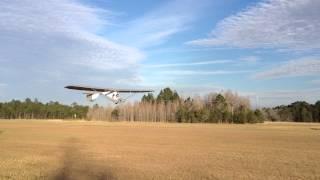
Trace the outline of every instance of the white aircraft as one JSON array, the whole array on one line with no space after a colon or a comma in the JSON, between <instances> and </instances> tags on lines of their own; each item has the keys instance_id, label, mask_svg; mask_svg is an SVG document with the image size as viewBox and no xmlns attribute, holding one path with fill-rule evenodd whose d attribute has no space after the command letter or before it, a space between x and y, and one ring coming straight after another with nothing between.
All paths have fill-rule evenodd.
<instances>
[{"instance_id":1,"label":"white aircraft","mask_svg":"<svg viewBox=\"0 0 320 180\"><path fill-rule=\"evenodd\" d=\"M139 90L121 89L103 88L98 88L85 86L80 86L70 85L65 87L65 88L75 90L86 91L84 93L89 101L93 101L97 99L101 94L111 101L116 104L123 102L130 97L129 95L127 98L121 98L119 93L131 93L129 94L136 93L142 93L153 92L153 90Z\"/></svg>"}]
</instances>

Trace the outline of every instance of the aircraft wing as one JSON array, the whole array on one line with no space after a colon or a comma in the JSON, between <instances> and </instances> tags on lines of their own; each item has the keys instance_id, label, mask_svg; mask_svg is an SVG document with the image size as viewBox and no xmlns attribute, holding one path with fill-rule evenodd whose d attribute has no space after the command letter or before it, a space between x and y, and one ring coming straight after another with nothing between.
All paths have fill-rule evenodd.
<instances>
[{"instance_id":1,"label":"aircraft wing","mask_svg":"<svg viewBox=\"0 0 320 180\"><path fill-rule=\"evenodd\" d=\"M142 90L126 89L122 89L106 88L99 88L87 86L82 86L68 85L70 86L66 86L65 88L75 90L91 91L96 92L106 92L111 91L111 92L128 93L138 93L153 92L153 90Z\"/></svg>"}]
</instances>

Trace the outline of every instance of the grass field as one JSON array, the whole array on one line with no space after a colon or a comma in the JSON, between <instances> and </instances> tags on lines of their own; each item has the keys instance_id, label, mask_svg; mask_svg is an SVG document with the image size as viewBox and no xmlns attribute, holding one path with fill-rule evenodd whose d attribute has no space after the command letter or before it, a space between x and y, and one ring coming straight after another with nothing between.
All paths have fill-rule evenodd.
<instances>
[{"instance_id":1,"label":"grass field","mask_svg":"<svg viewBox=\"0 0 320 180\"><path fill-rule=\"evenodd\" d=\"M320 179L320 124L271 123L251 125L192 124L127 123L120 123L68 121L15 121L0 120L0 179Z\"/></svg>"}]
</instances>

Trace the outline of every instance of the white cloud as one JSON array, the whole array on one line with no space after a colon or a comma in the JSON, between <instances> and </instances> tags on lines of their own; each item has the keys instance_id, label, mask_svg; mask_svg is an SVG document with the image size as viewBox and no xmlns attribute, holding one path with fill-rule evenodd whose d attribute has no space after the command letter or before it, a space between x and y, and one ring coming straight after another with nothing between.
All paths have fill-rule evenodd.
<instances>
[{"instance_id":1,"label":"white cloud","mask_svg":"<svg viewBox=\"0 0 320 180\"><path fill-rule=\"evenodd\" d=\"M259 79L271 79L285 77L308 76L306 75L320 75L320 58L318 57L305 57L303 58L289 61L283 64L266 71L260 72L254 75L254 78Z\"/></svg>"},{"instance_id":2,"label":"white cloud","mask_svg":"<svg viewBox=\"0 0 320 180\"><path fill-rule=\"evenodd\" d=\"M140 60L144 57L143 53L137 49L116 43L96 34L108 28L109 20L112 16L112 12L94 7L87 6L75 0L47 0L43 1L33 0L1 0L0 5L0 59L1 63L0 82L10 82L10 87L13 90L7 93L7 98L15 98L19 96L28 96L63 99L62 97L69 96L65 92L63 88L67 83L86 83L94 85L105 85L107 82L110 87L124 79L131 79L137 75L136 68L139 64ZM22 88L25 93L20 93Z\"/></svg>"},{"instance_id":3,"label":"white cloud","mask_svg":"<svg viewBox=\"0 0 320 180\"><path fill-rule=\"evenodd\" d=\"M248 64L256 64L259 60L260 62L260 58L256 56L248 56L246 57L240 58L240 61Z\"/></svg>"},{"instance_id":4,"label":"white cloud","mask_svg":"<svg viewBox=\"0 0 320 180\"><path fill-rule=\"evenodd\" d=\"M124 28L116 31L113 35L117 37L117 40L128 43L134 46L142 48L146 48L158 45L163 43L167 41L172 35L190 28L190 23L192 22L201 14L201 10L203 10L210 1L206 0L195 1L193 0L173 0L175 1L170 1L156 8L145 14L141 17L133 20L127 23Z\"/></svg>"},{"instance_id":5,"label":"white cloud","mask_svg":"<svg viewBox=\"0 0 320 180\"><path fill-rule=\"evenodd\" d=\"M217 24L217 25L208 38L200 39L188 42L187 44L206 46L222 46L246 48L269 48L292 49L320 49L320 0L265 0L235 15L226 18Z\"/></svg>"},{"instance_id":6,"label":"white cloud","mask_svg":"<svg viewBox=\"0 0 320 180\"><path fill-rule=\"evenodd\" d=\"M238 74L251 72L253 71L245 71L247 70L239 71L232 71L224 70L208 71L203 71L187 70L173 70L169 71L162 71L161 73L165 74L176 75L182 76L187 75L219 75L234 74Z\"/></svg>"},{"instance_id":7,"label":"white cloud","mask_svg":"<svg viewBox=\"0 0 320 180\"><path fill-rule=\"evenodd\" d=\"M177 67L196 66L208 65L219 64L224 64L245 65L252 65L257 64L260 60L260 58L256 56L248 56L233 60L220 60L202 61L187 62L175 63L159 64L155 64L145 65L142 67L147 68L160 68Z\"/></svg>"},{"instance_id":8,"label":"white cloud","mask_svg":"<svg viewBox=\"0 0 320 180\"><path fill-rule=\"evenodd\" d=\"M120 45L107 40L94 34L109 23L107 20L101 18L102 14L105 17L110 16L110 12L103 10L82 5L76 1L68 0L50 0L42 1L30 0L16 1L0 1L0 32L2 36L0 43L1 49L0 59L10 61L36 61L34 62L52 61L68 63L82 64L87 67L105 69L125 67L136 63L142 56L138 50Z\"/></svg>"},{"instance_id":9,"label":"white cloud","mask_svg":"<svg viewBox=\"0 0 320 180\"><path fill-rule=\"evenodd\" d=\"M311 88L313 89L293 90L277 90L273 91L255 92L243 92L239 94L249 97L252 104L256 107L273 107L279 105L287 105L292 103L296 101L306 101L310 103L314 103L318 100L320 99L320 89L318 88Z\"/></svg>"},{"instance_id":10,"label":"white cloud","mask_svg":"<svg viewBox=\"0 0 320 180\"><path fill-rule=\"evenodd\" d=\"M206 84L196 85L196 86L188 84L189 85L181 85L181 84L173 86L177 91L180 96L185 97L190 97L203 96L207 95L211 93L219 93L223 92L225 88L220 85L216 84L212 83L214 84Z\"/></svg>"},{"instance_id":11,"label":"white cloud","mask_svg":"<svg viewBox=\"0 0 320 180\"><path fill-rule=\"evenodd\" d=\"M146 65L143 67L150 68L160 68L173 67L190 66L204 65L217 64L223 64L233 62L230 60L214 60L212 61L204 61L194 62L178 63L161 64L158 64Z\"/></svg>"},{"instance_id":12,"label":"white cloud","mask_svg":"<svg viewBox=\"0 0 320 180\"><path fill-rule=\"evenodd\" d=\"M320 85L320 79L313 79L315 80L311 80L310 83L314 85Z\"/></svg>"},{"instance_id":13,"label":"white cloud","mask_svg":"<svg viewBox=\"0 0 320 180\"><path fill-rule=\"evenodd\" d=\"M251 66L255 66L259 64L261 60L260 57L256 56L244 56L246 57L241 57L238 59L233 61L233 65L238 67L241 66L246 67Z\"/></svg>"}]
</instances>

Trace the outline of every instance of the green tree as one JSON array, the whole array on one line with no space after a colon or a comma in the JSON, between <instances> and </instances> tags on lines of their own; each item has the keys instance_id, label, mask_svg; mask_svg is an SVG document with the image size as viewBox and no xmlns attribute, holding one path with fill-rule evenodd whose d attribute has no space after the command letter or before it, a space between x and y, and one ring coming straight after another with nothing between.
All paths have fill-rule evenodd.
<instances>
[{"instance_id":1,"label":"green tree","mask_svg":"<svg viewBox=\"0 0 320 180\"><path fill-rule=\"evenodd\" d=\"M162 101L166 103L168 102L172 102L178 100L179 100L179 96L177 92L175 91L173 91L168 87L160 91L159 95L157 97L157 102L161 102Z\"/></svg>"},{"instance_id":2,"label":"green tree","mask_svg":"<svg viewBox=\"0 0 320 180\"><path fill-rule=\"evenodd\" d=\"M116 120L120 120L119 119L120 114L119 109L114 109L111 113L112 119Z\"/></svg>"},{"instance_id":3,"label":"green tree","mask_svg":"<svg viewBox=\"0 0 320 180\"><path fill-rule=\"evenodd\" d=\"M147 95L143 95L142 99L141 100L142 102L147 103L154 103L155 101L155 99L152 93L148 93Z\"/></svg>"},{"instance_id":4,"label":"green tree","mask_svg":"<svg viewBox=\"0 0 320 180\"><path fill-rule=\"evenodd\" d=\"M213 106L211 107L210 114L210 121L213 122L217 122L221 123L223 122L227 122L229 117L227 110L227 103L224 97L220 94L218 94L213 102Z\"/></svg>"},{"instance_id":5,"label":"green tree","mask_svg":"<svg viewBox=\"0 0 320 180\"><path fill-rule=\"evenodd\" d=\"M313 121L316 122L320 122L320 101L317 101L313 107Z\"/></svg>"},{"instance_id":6,"label":"green tree","mask_svg":"<svg viewBox=\"0 0 320 180\"><path fill-rule=\"evenodd\" d=\"M292 108L293 120L296 122L312 122L312 114L310 110L310 106L311 107L307 102L301 101L303 102L298 102L292 103L290 107Z\"/></svg>"},{"instance_id":7,"label":"green tree","mask_svg":"<svg viewBox=\"0 0 320 180\"><path fill-rule=\"evenodd\" d=\"M265 118L262 112L258 109L257 108L254 112L255 117L256 115L256 119L257 121L255 122L259 123L263 123L265 119Z\"/></svg>"},{"instance_id":8,"label":"green tree","mask_svg":"<svg viewBox=\"0 0 320 180\"><path fill-rule=\"evenodd\" d=\"M74 114L77 114L77 118L81 118L81 119L85 118L88 111L88 107L75 104L75 103L70 106L60 104L59 102L51 102L44 104L40 102L36 99L33 102L29 97L23 101L15 100L5 103L1 103L0 114L0 118L11 119L15 118L34 119L55 119L60 118L58 119L72 118Z\"/></svg>"}]
</instances>

